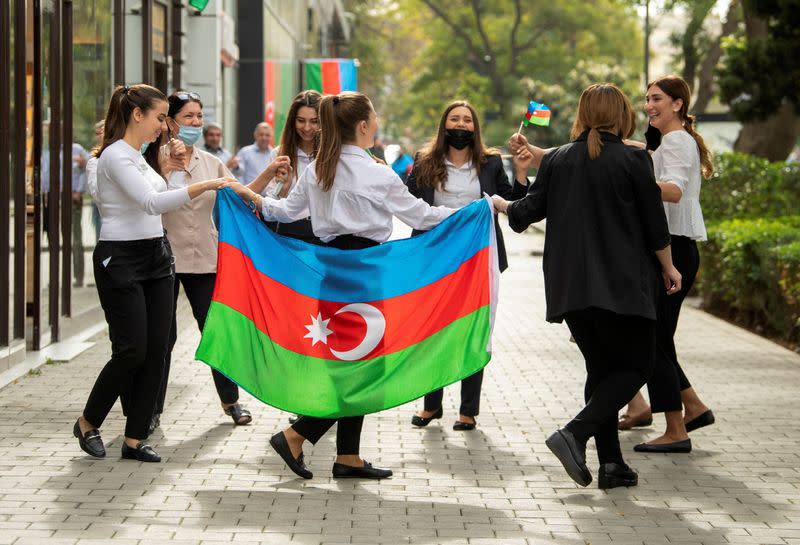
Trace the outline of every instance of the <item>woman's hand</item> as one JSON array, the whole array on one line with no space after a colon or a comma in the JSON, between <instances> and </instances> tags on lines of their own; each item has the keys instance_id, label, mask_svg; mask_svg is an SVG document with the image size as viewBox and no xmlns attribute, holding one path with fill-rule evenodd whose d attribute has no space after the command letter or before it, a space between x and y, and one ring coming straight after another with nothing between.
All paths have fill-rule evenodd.
<instances>
[{"instance_id":1,"label":"woman's hand","mask_svg":"<svg viewBox=\"0 0 800 545\"><path fill-rule=\"evenodd\" d=\"M291 164L289 156L281 155L283 156L277 156L267 167L264 172L267 180L274 178L279 170L291 173Z\"/></svg>"},{"instance_id":2,"label":"woman's hand","mask_svg":"<svg viewBox=\"0 0 800 545\"><path fill-rule=\"evenodd\" d=\"M248 202L257 194L251 190L246 186L233 179L229 178L224 186L233 190L243 201Z\"/></svg>"},{"instance_id":3,"label":"woman's hand","mask_svg":"<svg viewBox=\"0 0 800 545\"><path fill-rule=\"evenodd\" d=\"M491 197L494 208L498 212L506 213L508 208L509 202L505 200L505 199L498 195L494 195Z\"/></svg>"},{"instance_id":4,"label":"woman's hand","mask_svg":"<svg viewBox=\"0 0 800 545\"><path fill-rule=\"evenodd\" d=\"M228 186L231 179L229 178L219 178L215 179L207 180L194 183L188 186L188 193L191 200L208 191L218 190Z\"/></svg>"},{"instance_id":5,"label":"woman's hand","mask_svg":"<svg viewBox=\"0 0 800 545\"><path fill-rule=\"evenodd\" d=\"M667 294L671 295L680 291L682 278L680 272L673 266L672 266L662 271L662 275L667 292Z\"/></svg>"},{"instance_id":6,"label":"woman's hand","mask_svg":"<svg viewBox=\"0 0 800 545\"><path fill-rule=\"evenodd\" d=\"M515 176L516 180L522 181L526 180L528 171L534 160L534 156L527 146L522 148L519 152L513 155L512 160L514 164Z\"/></svg>"},{"instance_id":7,"label":"woman's hand","mask_svg":"<svg viewBox=\"0 0 800 545\"><path fill-rule=\"evenodd\" d=\"M185 144L180 140L176 138L171 138L168 144L168 153L170 158L184 160L187 150Z\"/></svg>"},{"instance_id":8,"label":"woman's hand","mask_svg":"<svg viewBox=\"0 0 800 545\"><path fill-rule=\"evenodd\" d=\"M507 146L512 155L516 156L521 150L528 148L529 144L526 137L519 133L515 133L508 139Z\"/></svg>"}]
</instances>

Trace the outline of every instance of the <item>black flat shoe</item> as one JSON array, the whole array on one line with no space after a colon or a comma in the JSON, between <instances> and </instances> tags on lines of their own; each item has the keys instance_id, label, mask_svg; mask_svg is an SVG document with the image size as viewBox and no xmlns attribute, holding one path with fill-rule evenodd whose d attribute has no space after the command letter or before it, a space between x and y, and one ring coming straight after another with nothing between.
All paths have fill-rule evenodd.
<instances>
[{"instance_id":1,"label":"black flat shoe","mask_svg":"<svg viewBox=\"0 0 800 545\"><path fill-rule=\"evenodd\" d=\"M663 444L652 444L642 443L635 446L633 451L647 453L689 453L692 449L691 439L684 440Z\"/></svg>"},{"instance_id":2,"label":"black flat shoe","mask_svg":"<svg viewBox=\"0 0 800 545\"><path fill-rule=\"evenodd\" d=\"M441 406L432 416L427 418L416 415L413 416L411 421L412 425L419 427L425 427L433 420L442 418L443 414L443 410Z\"/></svg>"},{"instance_id":3,"label":"black flat shoe","mask_svg":"<svg viewBox=\"0 0 800 545\"><path fill-rule=\"evenodd\" d=\"M711 425L715 423L715 416L711 410L708 410L686 423L685 426L687 433L703 427Z\"/></svg>"},{"instance_id":4,"label":"black flat shoe","mask_svg":"<svg viewBox=\"0 0 800 545\"><path fill-rule=\"evenodd\" d=\"M626 464L608 463L600 465L598 477L598 488L603 489L610 489L618 487L630 487L638 485L638 474Z\"/></svg>"},{"instance_id":5,"label":"black flat shoe","mask_svg":"<svg viewBox=\"0 0 800 545\"><path fill-rule=\"evenodd\" d=\"M458 431L470 431L476 429L476 422L468 423L469 422L456 421L453 425L453 430Z\"/></svg>"},{"instance_id":6,"label":"black flat shoe","mask_svg":"<svg viewBox=\"0 0 800 545\"><path fill-rule=\"evenodd\" d=\"M332 470L332 474L334 478L354 478L381 479L391 477L393 474L392 470L373 467L371 464L365 461L363 467L350 466L338 463L334 463Z\"/></svg>"},{"instance_id":7,"label":"black flat shoe","mask_svg":"<svg viewBox=\"0 0 800 545\"><path fill-rule=\"evenodd\" d=\"M556 456L562 464L570 477L578 484L584 487L589 485L592 480L592 476L585 462L585 445L579 445L573 434L565 428L561 428L552 434L545 442L548 447Z\"/></svg>"},{"instance_id":8,"label":"black flat shoe","mask_svg":"<svg viewBox=\"0 0 800 545\"><path fill-rule=\"evenodd\" d=\"M98 430L94 428L82 435L79 424L79 420L76 420L73 430L73 434L79 441L80 448L89 455L98 458L104 458L106 453L102 439Z\"/></svg>"},{"instance_id":9,"label":"black flat shoe","mask_svg":"<svg viewBox=\"0 0 800 545\"><path fill-rule=\"evenodd\" d=\"M242 407L239 403L235 403L224 410L225 414L231 417L235 425L249 425L252 421L252 417L250 412Z\"/></svg>"},{"instance_id":10,"label":"black flat shoe","mask_svg":"<svg viewBox=\"0 0 800 545\"><path fill-rule=\"evenodd\" d=\"M152 435L157 428L160 427L160 414L156 412L151 419L148 429L148 435Z\"/></svg>"},{"instance_id":11,"label":"black flat shoe","mask_svg":"<svg viewBox=\"0 0 800 545\"><path fill-rule=\"evenodd\" d=\"M160 462L161 458L151 447L143 442L138 442L136 448L129 447L127 443L123 442L121 449L121 457L124 459L128 459L137 460L143 462Z\"/></svg>"},{"instance_id":12,"label":"black flat shoe","mask_svg":"<svg viewBox=\"0 0 800 545\"><path fill-rule=\"evenodd\" d=\"M290 448L283 432L279 432L271 437L269 441L273 448L285 462L289 469L299 476L305 479L309 479L313 478L313 474L304 463L304 456L302 452L295 460L292 454Z\"/></svg>"}]
</instances>

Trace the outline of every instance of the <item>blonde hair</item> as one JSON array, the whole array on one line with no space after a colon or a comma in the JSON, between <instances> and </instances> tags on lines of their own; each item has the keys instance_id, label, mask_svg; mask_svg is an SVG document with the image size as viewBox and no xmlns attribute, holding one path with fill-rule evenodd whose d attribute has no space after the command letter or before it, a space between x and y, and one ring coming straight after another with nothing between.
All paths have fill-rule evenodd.
<instances>
[{"instance_id":1,"label":"blonde hair","mask_svg":"<svg viewBox=\"0 0 800 545\"><path fill-rule=\"evenodd\" d=\"M695 116L688 113L691 99L691 91L686 81L678 76L672 75L667 75L650 82L647 87L648 91L652 86L656 86L669 96L673 100L682 99L682 105L677 114L681 120L684 128L694 139L698 147L700 157L701 169L701 173L704 178L710 178L713 173L713 164L711 158L711 154L706 145L703 138L695 129Z\"/></svg>"},{"instance_id":2,"label":"blonde hair","mask_svg":"<svg viewBox=\"0 0 800 545\"><path fill-rule=\"evenodd\" d=\"M609 83L589 85L582 93L579 100L577 115L570 134L573 140L588 130L589 132L587 142L589 157L594 160L600 155L603 146L599 131L612 133L623 139L628 138L635 131L635 114L630 102L623 92L616 85Z\"/></svg>"},{"instance_id":3,"label":"blonde hair","mask_svg":"<svg viewBox=\"0 0 800 545\"><path fill-rule=\"evenodd\" d=\"M320 137L315 169L317 180L323 191L329 191L333 184L342 146L346 142L353 142L356 138L355 127L361 121L368 121L373 110L370 100L366 95L356 92L344 92L337 95L326 95L321 98L319 105Z\"/></svg>"}]
</instances>

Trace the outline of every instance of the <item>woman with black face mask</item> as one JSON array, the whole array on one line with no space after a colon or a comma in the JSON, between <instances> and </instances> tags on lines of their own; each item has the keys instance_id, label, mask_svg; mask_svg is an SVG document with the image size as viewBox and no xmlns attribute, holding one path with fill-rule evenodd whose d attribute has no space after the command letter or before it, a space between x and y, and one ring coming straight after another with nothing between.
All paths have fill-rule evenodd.
<instances>
[{"instance_id":1,"label":"woman with black face mask","mask_svg":"<svg viewBox=\"0 0 800 545\"><path fill-rule=\"evenodd\" d=\"M466 101L456 101L448 105L441 118L437 133L416 157L413 169L406 182L411 193L431 205L460 208L482 197L484 193L512 199L522 198L527 192L527 179L523 178L510 184L504 170L500 154L497 150L484 147L477 114L474 108ZM478 413L483 370L462 380L460 411L458 419L453 426L454 431L474 430ZM423 428L433 420L442 417L443 390L440 389L425 396L424 409L412 417L412 424ZM507 259L501 231L495 217L499 266L501 271L507 268ZM414 230L412 237L422 232Z\"/></svg>"}]
</instances>

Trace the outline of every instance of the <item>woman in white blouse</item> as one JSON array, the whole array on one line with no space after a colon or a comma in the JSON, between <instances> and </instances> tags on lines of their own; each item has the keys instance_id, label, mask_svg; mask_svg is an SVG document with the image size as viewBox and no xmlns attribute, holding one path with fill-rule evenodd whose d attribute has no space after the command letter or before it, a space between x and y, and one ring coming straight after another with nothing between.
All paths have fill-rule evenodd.
<instances>
[{"instance_id":1,"label":"woman in white blouse","mask_svg":"<svg viewBox=\"0 0 800 545\"><path fill-rule=\"evenodd\" d=\"M399 177L387 166L376 163L365 150L373 145L378 128L377 116L369 99L361 93L346 92L338 95L322 97L319 108L321 132L319 150L315 159L298 179L287 198L279 200L262 196L243 186L229 184L251 207L260 209L266 220L290 222L310 215L314 235L325 245L347 250L365 248L385 242L391 236L394 216L415 229L431 229L453 213L454 209L443 207L433 207L411 195ZM327 419L302 416L290 427L272 436L270 443L292 471L308 480L314 476L305 464L302 449L303 443L307 440L314 444L338 421L337 436L337 456L332 471L334 478L353 477L380 479L391 476L391 470L374 467L359 456L360 438L363 416Z\"/></svg>"},{"instance_id":2,"label":"woman in white blouse","mask_svg":"<svg viewBox=\"0 0 800 545\"><path fill-rule=\"evenodd\" d=\"M648 131L648 149L654 149L652 156L656 180L660 188L671 235L673 262L684 278L682 289L674 295L660 297L657 310L657 339L656 362L653 374L648 383L651 408L639 393L631 402L619 425L622 430L652 422L652 413L664 412L667 426L664 434L650 441L634 446L635 451L669 453L690 452L692 447L688 432L714 423L714 414L700 399L681 368L676 353L674 338L682 302L691 288L699 267L699 255L696 243L707 239L700 201L701 177L710 177L713 171L710 153L701 136L694 130L694 117L688 113L691 93L688 84L678 76L666 76L649 83L646 96L646 109L651 127ZM659 132L661 136L660 145L656 141Z\"/></svg>"},{"instance_id":3,"label":"woman in white blouse","mask_svg":"<svg viewBox=\"0 0 800 545\"><path fill-rule=\"evenodd\" d=\"M286 197L315 156L319 129L319 103L322 95L314 90L306 90L295 96L286 115L286 120L276 152L278 156L287 156L291 164L291 175L287 178L283 177L283 171L276 177L259 176L247 186L261 195L278 199ZM306 217L290 223L269 222L269 227L279 234L314 243L315 239L310 219Z\"/></svg>"},{"instance_id":4,"label":"woman in white blouse","mask_svg":"<svg viewBox=\"0 0 800 545\"><path fill-rule=\"evenodd\" d=\"M499 152L484 146L477 113L470 103L460 100L451 103L446 107L441 117L437 132L415 159L413 168L406 182L411 193L429 204L459 208L481 198L483 194L498 195L508 200L516 200L525 196L528 184L525 169L516 169L518 182L509 183ZM479 410L483 369L461 381L461 400L458 418L453 425L455 431L467 431L475 429ZM425 395L423 409L412 417L411 424L420 427L427 426L431 421L442 417L443 388ZM501 272L508 267L502 232L495 215L495 224L499 267ZM413 231L412 236L418 235L421 231Z\"/></svg>"},{"instance_id":5,"label":"woman in white blouse","mask_svg":"<svg viewBox=\"0 0 800 545\"><path fill-rule=\"evenodd\" d=\"M140 153L165 130L168 107L166 95L150 85L117 86L111 98L106 118L103 143L97 154L97 203L102 219L100 237L93 254L94 273L100 301L108 323L113 355L97 377L83 412L74 425L73 432L83 450L94 457L105 457L105 449L98 430L119 396L124 393L128 397L125 436L121 449L122 457L147 462L159 462L161 457L145 442L154 408L168 344L173 302L172 294L174 274L172 253L163 231L161 215L225 184L225 179L208 180L175 190L167 190L165 180L147 164Z\"/></svg>"}]
</instances>

